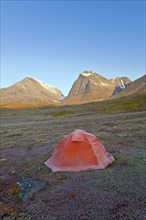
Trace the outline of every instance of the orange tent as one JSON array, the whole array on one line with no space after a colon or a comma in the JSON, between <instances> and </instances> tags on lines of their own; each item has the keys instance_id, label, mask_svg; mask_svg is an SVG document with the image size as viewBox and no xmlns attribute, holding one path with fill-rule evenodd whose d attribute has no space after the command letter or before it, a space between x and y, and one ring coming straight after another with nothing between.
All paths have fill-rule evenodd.
<instances>
[{"instance_id":1,"label":"orange tent","mask_svg":"<svg viewBox=\"0 0 146 220\"><path fill-rule=\"evenodd\" d=\"M106 166L114 161L114 159L112 155L106 152L106 151L100 140L93 135L89 133L85 132L81 130L75 130L75 131L64 138L59 142L54 151L52 155L45 163L46 166L50 168L53 172L60 171L72 171L76 172L84 170L97 169L104 169Z\"/></svg>"}]
</instances>

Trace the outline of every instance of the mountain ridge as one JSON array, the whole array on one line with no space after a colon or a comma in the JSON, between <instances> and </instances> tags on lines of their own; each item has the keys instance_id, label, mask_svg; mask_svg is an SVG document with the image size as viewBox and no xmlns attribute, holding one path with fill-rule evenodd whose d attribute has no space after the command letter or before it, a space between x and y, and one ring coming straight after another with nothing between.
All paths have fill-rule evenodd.
<instances>
[{"instance_id":1,"label":"mountain ridge","mask_svg":"<svg viewBox=\"0 0 146 220\"><path fill-rule=\"evenodd\" d=\"M73 105L79 104L100 101L110 99L118 98L124 96L126 96L130 94L141 93L145 90L145 80L144 76L143 76L132 82L128 77L115 77L111 79L108 79L92 71L87 70L82 73L80 73L78 77L74 82L69 92L67 97L64 97L61 91L57 88L43 82L42 81L28 76L21 80L6 88L0 89L1 103L1 108L25 108L30 107L51 106Z\"/></svg>"},{"instance_id":2,"label":"mountain ridge","mask_svg":"<svg viewBox=\"0 0 146 220\"><path fill-rule=\"evenodd\" d=\"M114 94L114 92L117 93L123 89L125 88L127 84L124 82L131 82L131 80L126 77L121 77L120 80L122 80L124 87L124 88L121 88L121 85L116 81L108 79L96 73L89 70L87 70L80 74L79 75L79 76L72 86L67 97L63 100L64 104L77 104L91 102L96 101L100 101L108 98Z\"/></svg>"}]
</instances>

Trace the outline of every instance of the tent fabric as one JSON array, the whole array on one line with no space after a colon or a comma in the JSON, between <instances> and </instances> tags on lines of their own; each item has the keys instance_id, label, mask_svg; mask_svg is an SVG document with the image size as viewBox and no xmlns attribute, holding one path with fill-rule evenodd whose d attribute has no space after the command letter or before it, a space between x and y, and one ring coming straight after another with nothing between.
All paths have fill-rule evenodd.
<instances>
[{"instance_id":1,"label":"tent fabric","mask_svg":"<svg viewBox=\"0 0 146 220\"><path fill-rule=\"evenodd\" d=\"M103 169L107 166L114 161L114 159L112 155L106 152L106 151L103 145L99 139L93 135L82 130L78 129L62 139L58 144L54 150L52 155L45 163L46 166L50 168L53 172L60 171L72 171L76 172L81 171L95 169Z\"/></svg>"}]
</instances>

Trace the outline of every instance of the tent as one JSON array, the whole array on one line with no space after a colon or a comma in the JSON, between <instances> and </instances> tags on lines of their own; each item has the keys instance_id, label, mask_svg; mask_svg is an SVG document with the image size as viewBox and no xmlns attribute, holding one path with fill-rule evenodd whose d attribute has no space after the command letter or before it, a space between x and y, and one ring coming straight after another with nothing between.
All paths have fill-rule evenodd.
<instances>
[{"instance_id":1,"label":"tent","mask_svg":"<svg viewBox=\"0 0 146 220\"><path fill-rule=\"evenodd\" d=\"M50 168L53 172L60 171L72 171L76 172L85 170L98 169L103 169L109 164L113 162L114 160L113 156L111 154L107 153L104 147L98 138L93 135L82 130L78 129L62 139L58 144L54 150L52 155L45 163L46 166Z\"/></svg>"}]
</instances>

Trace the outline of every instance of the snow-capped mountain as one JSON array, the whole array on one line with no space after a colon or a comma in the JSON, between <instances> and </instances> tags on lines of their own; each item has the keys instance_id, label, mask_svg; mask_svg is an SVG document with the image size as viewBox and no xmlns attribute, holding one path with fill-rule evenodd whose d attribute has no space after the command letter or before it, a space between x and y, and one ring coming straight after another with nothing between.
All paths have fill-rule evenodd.
<instances>
[{"instance_id":1,"label":"snow-capped mountain","mask_svg":"<svg viewBox=\"0 0 146 220\"><path fill-rule=\"evenodd\" d=\"M141 77L132 82L127 86L126 87L126 88L119 93L112 96L111 98L118 98L134 94L145 93L146 91L146 75L145 75Z\"/></svg>"},{"instance_id":2,"label":"snow-capped mountain","mask_svg":"<svg viewBox=\"0 0 146 220\"><path fill-rule=\"evenodd\" d=\"M40 105L43 104L55 104L59 103L63 96L62 92L58 89L41 81L30 77L27 77L22 80L16 83L9 87L1 89L0 91L1 95L1 105L8 106L14 106L18 105L27 106L34 106L38 104Z\"/></svg>"},{"instance_id":3,"label":"snow-capped mountain","mask_svg":"<svg viewBox=\"0 0 146 220\"><path fill-rule=\"evenodd\" d=\"M1 103L0 104L2 108L23 108L44 106L55 105L59 106L62 105L69 105L86 103L104 100L107 99L111 99L129 95L137 93L142 93L146 91L145 82L145 76L141 77L133 82L129 78L125 77L116 77L111 79L107 79L104 77L94 72L90 71L85 71L80 74L76 81L73 84L69 93L65 98L60 90L37 79L31 78L32 77L27 77L9 87L0 90Z\"/></svg>"},{"instance_id":4,"label":"snow-capped mountain","mask_svg":"<svg viewBox=\"0 0 146 220\"><path fill-rule=\"evenodd\" d=\"M115 85L114 95L115 94L117 94L127 87L132 81L127 77L115 77L109 80Z\"/></svg>"},{"instance_id":5,"label":"snow-capped mountain","mask_svg":"<svg viewBox=\"0 0 146 220\"><path fill-rule=\"evenodd\" d=\"M66 99L64 99L64 103L71 104L84 103L89 102L106 99L112 95L115 89L115 85L109 80L105 78L98 74L94 73L91 71L84 71L84 72L80 74L78 78L74 83Z\"/></svg>"}]
</instances>

